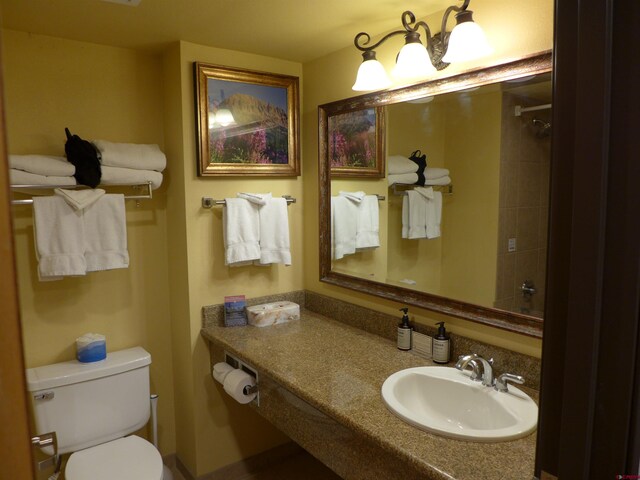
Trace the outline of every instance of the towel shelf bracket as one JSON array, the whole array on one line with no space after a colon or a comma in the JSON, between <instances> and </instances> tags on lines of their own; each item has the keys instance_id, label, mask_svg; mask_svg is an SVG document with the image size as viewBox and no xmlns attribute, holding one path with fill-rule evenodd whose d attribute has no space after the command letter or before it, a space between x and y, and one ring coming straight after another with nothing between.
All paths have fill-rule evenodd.
<instances>
[{"instance_id":1,"label":"towel shelf bracket","mask_svg":"<svg viewBox=\"0 0 640 480\"><path fill-rule=\"evenodd\" d=\"M117 184L99 185L99 188L108 187L132 187L136 193L123 196L127 200L135 200L138 205L140 200L152 199L152 187L150 182L146 183L138 184ZM85 188L89 188L82 185L39 185L15 184L11 186L11 190L18 193L22 190L52 190L58 188L68 189ZM33 205L33 198L28 199L11 199L11 205Z\"/></svg>"},{"instance_id":2,"label":"towel shelf bracket","mask_svg":"<svg viewBox=\"0 0 640 480\"><path fill-rule=\"evenodd\" d=\"M226 202L223 198L222 200L218 199L214 199L210 197L202 197L202 204L201 202L202 208L210 209L215 206L222 206L226 205ZM289 195L282 195L282 198L285 198L288 205L292 203L296 203L296 198Z\"/></svg>"}]
</instances>

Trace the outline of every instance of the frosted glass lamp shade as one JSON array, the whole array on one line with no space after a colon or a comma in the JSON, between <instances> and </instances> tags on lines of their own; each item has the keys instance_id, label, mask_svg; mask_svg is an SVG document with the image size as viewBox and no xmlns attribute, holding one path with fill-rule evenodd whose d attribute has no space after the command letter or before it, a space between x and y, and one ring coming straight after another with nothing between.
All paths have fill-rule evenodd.
<instances>
[{"instance_id":1,"label":"frosted glass lamp shade","mask_svg":"<svg viewBox=\"0 0 640 480\"><path fill-rule=\"evenodd\" d=\"M425 47L420 43L413 42L405 44L399 53L396 64L392 72L393 77L400 79L407 79L427 76L436 72L436 68L432 65L430 57Z\"/></svg>"},{"instance_id":2,"label":"frosted glass lamp shade","mask_svg":"<svg viewBox=\"0 0 640 480\"><path fill-rule=\"evenodd\" d=\"M488 55L494 51L489 44L484 33L479 25L472 21L465 21L456 25L450 35L446 54L442 58L443 62L451 63L468 61Z\"/></svg>"},{"instance_id":3,"label":"frosted glass lamp shade","mask_svg":"<svg viewBox=\"0 0 640 480\"><path fill-rule=\"evenodd\" d=\"M363 54L364 60L358 69L356 81L352 88L355 91L370 91L388 88L392 83L382 65L375 57L375 53L371 51Z\"/></svg>"}]
</instances>

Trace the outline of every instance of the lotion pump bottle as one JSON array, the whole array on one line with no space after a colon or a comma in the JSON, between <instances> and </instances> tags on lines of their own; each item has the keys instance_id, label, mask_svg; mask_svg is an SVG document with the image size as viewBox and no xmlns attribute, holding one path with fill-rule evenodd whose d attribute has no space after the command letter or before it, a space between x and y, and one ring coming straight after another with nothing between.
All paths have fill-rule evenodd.
<instances>
[{"instance_id":1,"label":"lotion pump bottle","mask_svg":"<svg viewBox=\"0 0 640 480\"><path fill-rule=\"evenodd\" d=\"M409 322L408 311L408 307L404 307L399 310L404 312L401 322L398 324L397 333L397 349L407 351L411 349L411 343L412 329Z\"/></svg>"},{"instance_id":2,"label":"lotion pump bottle","mask_svg":"<svg viewBox=\"0 0 640 480\"><path fill-rule=\"evenodd\" d=\"M433 360L435 363L444 364L448 363L450 359L450 343L449 336L445 329L444 322L439 322L435 325L439 325L437 334L433 339Z\"/></svg>"}]
</instances>

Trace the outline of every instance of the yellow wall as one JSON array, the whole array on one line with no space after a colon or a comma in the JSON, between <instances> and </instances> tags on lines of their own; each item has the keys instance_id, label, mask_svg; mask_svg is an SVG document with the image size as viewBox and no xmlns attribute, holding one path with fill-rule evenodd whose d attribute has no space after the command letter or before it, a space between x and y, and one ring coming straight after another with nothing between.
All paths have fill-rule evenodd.
<instances>
[{"instance_id":1,"label":"yellow wall","mask_svg":"<svg viewBox=\"0 0 640 480\"><path fill-rule=\"evenodd\" d=\"M211 380L207 344L200 338L201 306L222 303L226 295L245 295L249 298L301 289L303 285L303 186L300 178L197 178L196 171L195 119L192 63L198 61L302 77L302 64L181 42L169 50L164 58L164 73L168 80L165 90L167 149L175 153L176 167L180 170L169 188L168 196L171 206L168 212L171 289L174 374L176 381L176 419L189 418L188 422L177 421L178 454L193 474L201 475L286 441L286 437L255 413L229 400L219 385ZM206 196L217 198L234 197L238 191L271 192L275 195L290 194L299 200L289 208L292 266L248 267L225 267L222 237L222 208L201 209L201 197ZM176 97L181 99L180 111L176 111Z\"/></svg>"},{"instance_id":2,"label":"yellow wall","mask_svg":"<svg viewBox=\"0 0 640 480\"><path fill-rule=\"evenodd\" d=\"M352 45L344 49L304 64L305 90L304 115L305 127L303 134L304 143L305 227L305 288L314 291L396 315L398 304L319 282L318 273L318 222L316 214L318 207L317 182L317 105L353 96L351 89L361 58ZM475 20L482 26L495 50L491 57L450 67L437 75L442 77L473 68L501 63L553 48L553 2L549 0L533 2L513 2L505 0L484 0L473 7ZM445 319L450 330L459 334L535 356L540 356L541 341L490 328L455 318L450 318L415 308L413 312L418 321L428 323ZM377 50L378 58L388 68L402 44L401 40L391 40ZM434 15L428 19L430 24L437 25L442 15Z\"/></svg>"},{"instance_id":3,"label":"yellow wall","mask_svg":"<svg viewBox=\"0 0 640 480\"><path fill-rule=\"evenodd\" d=\"M75 338L87 332L106 334L108 351L141 345L152 354L151 389L159 395L159 436L161 451L166 454L175 451L171 339L167 333L170 328L167 247L166 186L154 192L154 200L126 204L130 267L126 269L92 273L83 278L69 278L54 282L38 282L31 207L13 207L16 236L16 258L18 268L21 314L27 368L75 358ZM102 138L113 141L163 144L161 73L161 58L124 49L101 46L12 31L3 31L6 110L9 151L16 154L35 153L63 155L65 126L86 139ZM169 173L173 167L169 157Z\"/></svg>"}]
</instances>

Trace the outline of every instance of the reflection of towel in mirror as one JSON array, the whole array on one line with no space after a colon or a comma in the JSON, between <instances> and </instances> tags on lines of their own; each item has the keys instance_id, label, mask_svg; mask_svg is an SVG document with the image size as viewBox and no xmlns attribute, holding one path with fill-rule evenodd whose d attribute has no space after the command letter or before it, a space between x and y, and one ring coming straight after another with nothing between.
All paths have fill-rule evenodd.
<instances>
[{"instance_id":1,"label":"reflection of towel in mirror","mask_svg":"<svg viewBox=\"0 0 640 480\"><path fill-rule=\"evenodd\" d=\"M412 173L418 172L419 167L418 163L415 162L406 157L399 155L392 155L387 158L387 173L390 175Z\"/></svg>"},{"instance_id":2,"label":"reflection of towel in mirror","mask_svg":"<svg viewBox=\"0 0 640 480\"><path fill-rule=\"evenodd\" d=\"M379 233L379 212L378 197L375 195L365 195L358 207L358 211L356 221L356 250L376 248L380 246Z\"/></svg>"},{"instance_id":3,"label":"reflection of towel in mirror","mask_svg":"<svg viewBox=\"0 0 640 480\"><path fill-rule=\"evenodd\" d=\"M358 204L361 203L364 198L366 194L362 191L352 192L341 191L340 190L339 195L347 198Z\"/></svg>"},{"instance_id":4,"label":"reflection of towel in mirror","mask_svg":"<svg viewBox=\"0 0 640 480\"><path fill-rule=\"evenodd\" d=\"M402 238L414 239L427 238L432 239L440 236L440 228L442 204L442 196L441 192L434 192L432 188L418 187L414 190L407 191L407 196L403 199L402 222Z\"/></svg>"},{"instance_id":5,"label":"reflection of towel in mirror","mask_svg":"<svg viewBox=\"0 0 640 480\"><path fill-rule=\"evenodd\" d=\"M332 258L338 260L347 255L355 253L356 249L356 221L358 208L358 204L343 196L333 196L331 199L331 232Z\"/></svg>"},{"instance_id":6,"label":"reflection of towel in mirror","mask_svg":"<svg viewBox=\"0 0 640 480\"><path fill-rule=\"evenodd\" d=\"M440 230L442 203L442 193L433 190L433 188L417 187L414 190L426 199L426 217L425 221L426 229L426 237L430 239L439 237L441 233Z\"/></svg>"}]
</instances>

